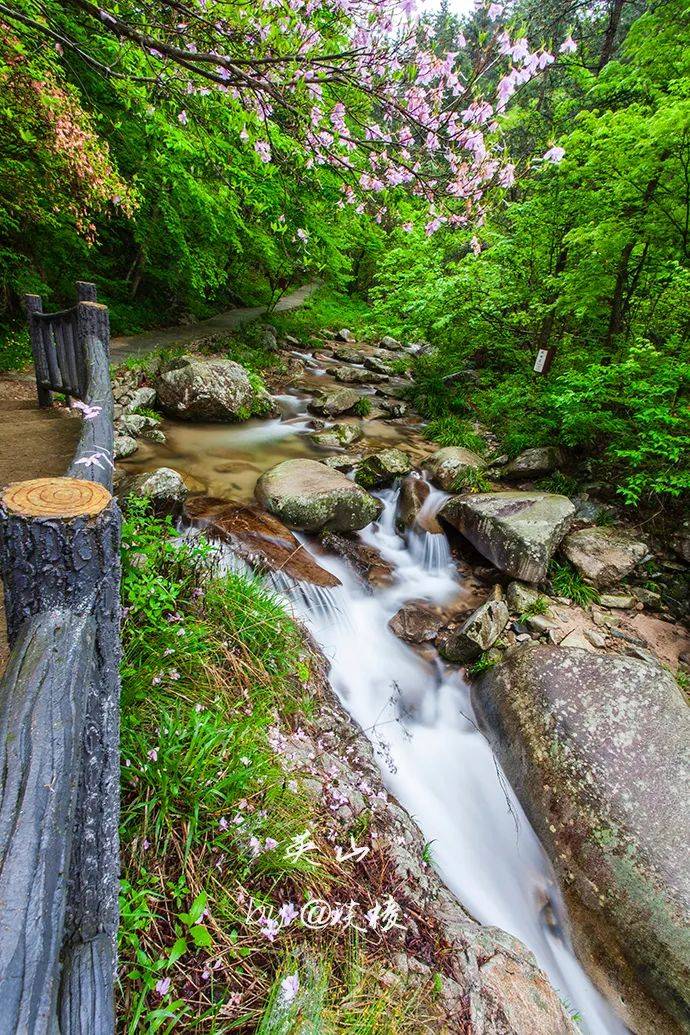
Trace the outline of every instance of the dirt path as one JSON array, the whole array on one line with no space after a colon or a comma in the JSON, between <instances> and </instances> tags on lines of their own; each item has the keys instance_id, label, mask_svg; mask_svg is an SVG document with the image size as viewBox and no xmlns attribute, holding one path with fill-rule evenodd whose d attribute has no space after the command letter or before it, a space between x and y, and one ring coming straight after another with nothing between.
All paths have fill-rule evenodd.
<instances>
[{"instance_id":1,"label":"dirt path","mask_svg":"<svg viewBox=\"0 0 690 1035\"><path fill-rule=\"evenodd\" d=\"M264 305L258 307L234 309L217 315L209 319L185 326L176 326L134 335L120 336L111 339L111 360L116 364L129 357L142 355L158 347L183 345L204 337L226 330L233 329L266 313ZM308 283L283 296L274 308L276 312L288 311L301 306L317 287L318 283Z\"/></svg>"}]
</instances>

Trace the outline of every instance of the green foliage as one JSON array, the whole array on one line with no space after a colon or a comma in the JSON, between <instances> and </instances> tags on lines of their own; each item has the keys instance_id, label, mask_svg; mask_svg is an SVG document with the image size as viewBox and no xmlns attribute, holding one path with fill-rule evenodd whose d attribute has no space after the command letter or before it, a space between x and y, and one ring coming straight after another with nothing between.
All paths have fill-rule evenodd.
<instances>
[{"instance_id":1,"label":"green foliage","mask_svg":"<svg viewBox=\"0 0 690 1035\"><path fill-rule=\"evenodd\" d=\"M527 606L519 616L520 623L524 623L527 618L548 614L550 609L549 602L546 598L539 596Z\"/></svg>"},{"instance_id":2,"label":"green foliage","mask_svg":"<svg viewBox=\"0 0 690 1035\"><path fill-rule=\"evenodd\" d=\"M481 455L486 451L486 444L483 438L479 435L468 421L451 415L443 417L438 417L431 421L425 429L425 433L428 438L436 442L442 447L454 446L467 448Z\"/></svg>"},{"instance_id":3,"label":"green foliage","mask_svg":"<svg viewBox=\"0 0 690 1035\"><path fill-rule=\"evenodd\" d=\"M456 493L479 493L491 491L491 483L481 468L467 468L458 473L453 482L453 491Z\"/></svg>"},{"instance_id":4,"label":"green foliage","mask_svg":"<svg viewBox=\"0 0 690 1035\"><path fill-rule=\"evenodd\" d=\"M327 331L334 332L344 328L350 329L356 337L364 338L371 332L373 324L371 308L361 297L336 290L332 285L323 285L316 289L304 304L297 309L286 312L276 312L271 315L271 321L277 328L281 334L290 334L306 345L319 332Z\"/></svg>"},{"instance_id":5,"label":"green foliage","mask_svg":"<svg viewBox=\"0 0 690 1035\"><path fill-rule=\"evenodd\" d=\"M599 594L594 587L586 583L575 569L567 562L559 562L553 561L549 571L550 580L555 595L571 599L574 603L583 608L587 608L590 604L599 602Z\"/></svg>"},{"instance_id":6,"label":"green foliage","mask_svg":"<svg viewBox=\"0 0 690 1035\"><path fill-rule=\"evenodd\" d=\"M364 418L370 415L372 408L372 404L370 398L367 396L362 396L358 401L353 408L353 413L360 417Z\"/></svg>"},{"instance_id":7,"label":"green foliage","mask_svg":"<svg viewBox=\"0 0 690 1035\"><path fill-rule=\"evenodd\" d=\"M490 652L483 652L467 669L469 676L475 676L479 675L483 672L491 669L497 664L498 658Z\"/></svg>"},{"instance_id":8,"label":"green foliage","mask_svg":"<svg viewBox=\"0 0 690 1035\"><path fill-rule=\"evenodd\" d=\"M20 370L32 363L32 355L28 332L24 330L9 331L0 338L0 373Z\"/></svg>"}]
</instances>

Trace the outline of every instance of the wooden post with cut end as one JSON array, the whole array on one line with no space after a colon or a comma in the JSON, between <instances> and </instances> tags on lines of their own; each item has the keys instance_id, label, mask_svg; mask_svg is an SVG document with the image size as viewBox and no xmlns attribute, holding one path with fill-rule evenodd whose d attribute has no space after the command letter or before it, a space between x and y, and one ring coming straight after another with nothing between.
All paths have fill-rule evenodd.
<instances>
[{"instance_id":1,"label":"wooden post with cut end","mask_svg":"<svg viewBox=\"0 0 690 1035\"><path fill-rule=\"evenodd\" d=\"M17 1025L0 1012L0 1033L24 1030L41 1035L59 1030L62 1035L103 1035L114 1030L113 988L117 923L119 784L119 657L120 513L110 492L99 483L67 477L12 483L0 493L0 570L3 576L9 641L15 647L8 673L0 685L0 752L12 751L10 778L6 756L0 757L4 783L0 791L0 977L0 1002L16 1004ZM33 892L24 909L6 910L5 877L15 886L20 877ZM37 850L36 831L50 848L51 860ZM53 784L60 801L45 798L45 783ZM22 852L22 844L35 846L33 851Z\"/></svg>"}]
</instances>

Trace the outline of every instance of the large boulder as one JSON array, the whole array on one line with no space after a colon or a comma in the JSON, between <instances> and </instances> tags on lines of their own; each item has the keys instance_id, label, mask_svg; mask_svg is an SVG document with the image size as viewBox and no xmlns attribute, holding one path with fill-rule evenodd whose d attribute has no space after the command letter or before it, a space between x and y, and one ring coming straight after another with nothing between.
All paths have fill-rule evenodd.
<instances>
[{"instance_id":1,"label":"large boulder","mask_svg":"<svg viewBox=\"0 0 690 1035\"><path fill-rule=\"evenodd\" d=\"M536 492L505 491L453 497L445 503L439 516L464 535L481 554L503 571L521 580L538 583L544 580L551 557L570 527L575 509L570 500L560 495Z\"/></svg>"},{"instance_id":2,"label":"large boulder","mask_svg":"<svg viewBox=\"0 0 690 1035\"><path fill-rule=\"evenodd\" d=\"M346 532L361 529L379 516L383 508L381 503L341 473L314 460L292 459L280 463L263 474L256 483L255 496L262 505L291 529L306 531L317 531L323 529Z\"/></svg>"},{"instance_id":3,"label":"large boulder","mask_svg":"<svg viewBox=\"0 0 690 1035\"><path fill-rule=\"evenodd\" d=\"M508 652L504 661L482 675L473 688L473 701L488 738L551 859L568 900L576 949L599 985L619 992L629 1027L638 1034L690 1031L690 871L687 865L687 847L690 842L690 710L671 675L643 661L579 650L528 644Z\"/></svg>"},{"instance_id":4,"label":"large boulder","mask_svg":"<svg viewBox=\"0 0 690 1035\"><path fill-rule=\"evenodd\" d=\"M315 396L308 404L308 409L313 413L324 416L331 417L351 412L360 401L360 394L353 389L344 387Z\"/></svg>"},{"instance_id":5,"label":"large boulder","mask_svg":"<svg viewBox=\"0 0 690 1035\"><path fill-rule=\"evenodd\" d=\"M247 420L250 416L266 414L271 410L270 397L260 385L242 366L230 360L220 359L201 359L191 356L184 356L162 368L156 380L156 391L159 404L165 413L177 419L190 421L229 422Z\"/></svg>"},{"instance_id":6,"label":"large boulder","mask_svg":"<svg viewBox=\"0 0 690 1035\"><path fill-rule=\"evenodd\" d=\"M366 488L374 488L390 485L396 478L409 473L412 468L412 463L408 454L396 448L390 448L367 456L356 466L355 481Z\"/></svg>"},{"instance_id":7,"label":"large boulder","mask_svg":"<svg viewBox=\"0 0 690 1035\"><path fill-rule=\"evenodd\" d=\"M185 515L196 524L205 528L210 535L228 544L232 552L247 562L253 569L263 572L280 572L299 582L305 582L324 587L334 587L340 585L340 580L318 564L308 551L304 550L292 532L276 518L257 507L216 497L197 496L188 501L185 507Z\"/></svg>"},{"instance_id":8,"label":"large boulder","mask_svg":"<svg viewBox=\"0 0 690 1035\"><path fill-rule=\"evenodd\" d=\"M562 455L559 449L553 446L544 446L531 448L524 451L502 469L500 476L513 479L523 479L536 478L550 473L557 469L562 462Z\"/></svg>"},{"instance_id":9,"label":"large boulder","mask_svg":"<svg viewBox=\"0 0 690 1035\"><path fill-rule=\"evenodd\" d=\"M649 552L647 545L625 531L614 527L588 527L570 533L565 539L561 550L582 576L596 586L602 588L614 585L631 573Z\"/></svg>"},{"instance_id":10,"label":"large boulder","mask_svg":"<svg viewBox=\"0 0 690 1035\"><path fill-rule=\"evenodd\" d=\"M505 630L509 620L509 613L506 604L500 600L491 600L480 606L462 625L452 623L444 628L439 635L437 645L442 656L448 660L457 663L464 663L470 661L494 645Z\"/></svg>"},{"instance_id":11,"label":"large boulder","mask_svg":"<svg viewBox=\"0 0 690 1035\"><path fill-rule=\"evenodd\" d=\"M429 471L432 481L442 489L448 492L458 488L460 479L469 472L481 470L485 465L483 459L471 450L461 447L444 447L433 454L424 461L424 465Z\"/></svg>"}]
</instances>

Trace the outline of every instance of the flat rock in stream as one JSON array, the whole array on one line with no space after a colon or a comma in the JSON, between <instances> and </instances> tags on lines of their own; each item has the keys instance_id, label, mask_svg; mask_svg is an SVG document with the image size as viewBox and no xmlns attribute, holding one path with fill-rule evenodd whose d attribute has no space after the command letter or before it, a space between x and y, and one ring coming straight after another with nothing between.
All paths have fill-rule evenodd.
<instances>
[{"instance_id":1,"label":"flat rock in stream","mask_svg":"<svg viewBox=\"0 0 690 1035\"><path fill-rule=\"evenodd\" d=\"M409 601L401 607L391 619L388 624L392 632L404 641L417 644L431 641L435 639L444 621L444 617L423 601Z\"/></svg>"},{"instance_id":2,"label":"flat rock in stream","mask_svg":"<svg viewBox=\"0 0 690 1035\"><path fill-rule=\"evenodd\" d=\"M317 461L306 459L293 459L284 461L265 472L256 483L255 494L258 502L292 529L304 531L318 531L322 529L347 532L361 529L379 516L383 508L382 503L338 471Z\"/></svg>"},{"instance_id":3,"label":"flat rock in stream","mask_svg":"<svg viewBox=\"0 0 690 1035\"><path fill-rule=\"evenodd\" d=\"M392 484L396 478L409 473L412 467L412 463L408 454L397 448L390 448L366 456L356 467L355 478L356 482L368 489L385 487Z\"/></svg>"},{"instance_id":4,"label":"flat rock in stream","mask_svg":"<svg viewBox=\"0 0 690 1035\"><path fill-rule=\"evenodd\" d=\"M311 433L309 437L315 445L331 449L349 445L361 439L363 432L360 424L356 423L340 423L328 428Z\"/></svg>"},{"instance_id":5,"label":"flat rock in stream","mask_svg":"<svg viewBox=\"0 0 690 1035\"><path fill-rule=\"evenodd\" d=\"M473 701L489 740L552 861L568 901L576 949L602 988L617 989L623 1000L629 1026L641 1035L690 1031L690 872L687 865L687 847L690 842L690 710L672 676L652 664L614 655L527 644L509 651L503 662L483 674L473 687Z\"/></svg>"},{"instance_id":6,"label":"flat rock in stream","mask_svg":"<svg viewBox=\"0 0 690 1035\"><path fill-rule=\"evenodd\" d=\"M545 579L551 557L570 527L576 509L570 500L561 495L537 492L505 491L451 497L442 508L438 515L460 532L485 557L501 570L521 580L538 583Z\"/></svg>"},{"instance_id":7,"label":"flat rock in stream","mask_svg":"<svg viewBox=\"0 0 690 1035\"><path fill-rule=\"evenodd\" d=\"M232 552L247 562L252 568L264 572L280 572L299 582L304 582L323 587L335 587L341 584L338 578L320 566L307 550L305 550L290 530L277 519L258 507L216 497L198 496L188 501L185 507L185 515L197 525L204 527L210 535L228 544Z\"/></svg>"},{"instance_id":8,"label":"flat rock in stream","mask_svg":"<svg viewBox=\"0 0 690 1035\"><path fill-rule=\"evenodd\" d=\"M371 384L381 384L387 380L386 376L367 369L356 367L343 366L339 367L328 368L326 372L334 377L338 381L344 383L352 383L368 385Z\"/></svg>"},{"instance_id":9,"label":"flat rock in stream","mask_svg":"<svg viewBox=\"0 0 690 1035\"><path fill-rule=\"evenodd\" d=\"M359 402L361 397L358 392L353 389L345 387L317 395L307 404L310 412L328 417L341 415L352 411Z\"/></svg>"},{"instance_id":10,"label":"flat rock in stream","mask_svg":"<svg viewBox=\"0 0 690 1035\"><path fill-rule=\"evenodd\" d=\"M351 566L358 578L366 585L373 588L385 587L391 585L394 580L394 567L384 560L376 548L364 543L359 537L327 531L322 533L321 540L325 548L345 559Z\"/></svg>"}]
</instances>

